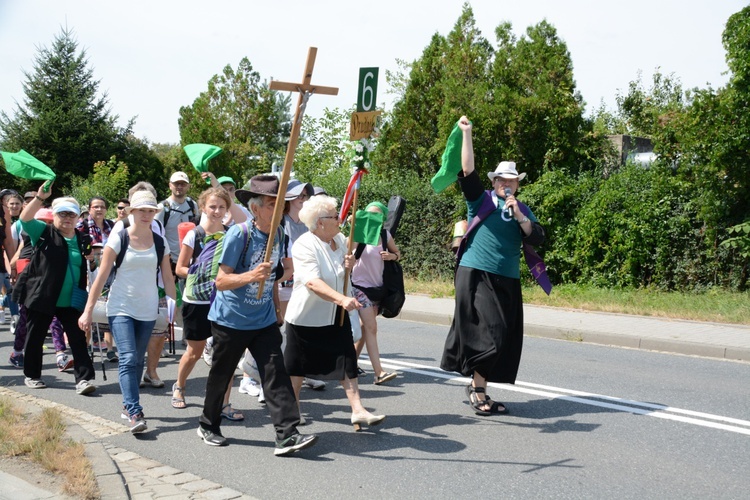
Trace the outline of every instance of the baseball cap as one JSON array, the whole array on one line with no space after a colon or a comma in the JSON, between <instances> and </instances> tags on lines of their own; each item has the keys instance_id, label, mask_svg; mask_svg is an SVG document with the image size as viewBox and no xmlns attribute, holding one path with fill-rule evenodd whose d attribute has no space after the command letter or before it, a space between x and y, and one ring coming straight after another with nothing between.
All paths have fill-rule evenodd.
<instances>
[{"instance_id":1,"label":"baseball cap","mask_svg":"<svg viewBox=\"0 0 750 500\"><path fill-rule=\"evenodd\" d=\"M180 171L173 173L170 178L170 182L172 183L181 182L190 183L190 181L186 173L181 171Z\"/></svg>"}]
</instances>

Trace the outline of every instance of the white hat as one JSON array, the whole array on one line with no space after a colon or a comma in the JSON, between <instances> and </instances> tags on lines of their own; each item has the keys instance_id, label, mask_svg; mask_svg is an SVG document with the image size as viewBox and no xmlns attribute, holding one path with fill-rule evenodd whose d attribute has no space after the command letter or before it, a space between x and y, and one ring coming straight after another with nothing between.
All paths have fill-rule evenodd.
<instances>
[{"instance_id":1,"label":"white hat","mask_svg":"<svg viewBox=\"0 0 750 500\"><path fill-rule=\"evenodd\" d=\"M159 213L163 208L158 204L154 195L149 191L143 190L133 193L130 199L130 206L125 208L125 213L130 214L132 210L137 209L149 208L154 209Z\"/></svg>"},{"instance_id":2,"label":"white hat","mask_svg":"<svg viewBox=\"0 0 750 500\"><path fill-rule=\"evenodd\" d=\"M170 178L170 183L181 182L190 183L189 179L186 173L181 171L180 171L173 173Z\"/></svg>"},{"instance_id":3,"label":"white hat","mask_svg":"<svg viewBox=\"0 0 750 500\"><path fill-rule=\"evenodd\" d=\"M516 169L516 163L511 161L501 161L498 165L495 171L488 173L488 177L493 180L497 177L501 177L507 179L518 179L519 181L525 179L526 173L519 174Z\"/></svg>"}]
</instances>

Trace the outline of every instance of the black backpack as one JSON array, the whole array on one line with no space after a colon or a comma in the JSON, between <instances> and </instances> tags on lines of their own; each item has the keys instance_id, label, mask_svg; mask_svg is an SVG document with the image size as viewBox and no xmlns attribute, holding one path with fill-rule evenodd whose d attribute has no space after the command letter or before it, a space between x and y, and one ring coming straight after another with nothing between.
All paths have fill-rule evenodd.
<instances>
[{"instance_id":1,"label":"black backpack","mask_svg":"<svg viewBox=\"0 0 750 500\"><path fill-rule=\"evenodd\" d=\"M199 222L197 216L196 205L193 199L189 197L185 197L188 204L191 215L188 220L188 222L192 222L198 226ZM187 213L179 210L170 208L170 204L169 200L164 200L161 202L164 212L164 219L163 224L166 228L170 213L173 210L181 214Z\"/></svg>"}]
</instances>

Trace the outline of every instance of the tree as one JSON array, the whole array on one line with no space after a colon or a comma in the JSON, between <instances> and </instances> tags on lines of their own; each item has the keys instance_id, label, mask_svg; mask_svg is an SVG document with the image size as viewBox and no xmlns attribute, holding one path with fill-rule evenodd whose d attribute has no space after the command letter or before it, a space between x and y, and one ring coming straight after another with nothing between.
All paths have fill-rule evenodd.
<instances>
[{"instance_id":1,"label":"tree","mask_svg":"<svg viewBox=\"0 0 750 500\"><path fill-rule=\"evenodd\" d=\"M282 95L270 89L267 82L261 82L259 73L255 71L247 58L242 58L236 71L228 64L220 75L215 75L208 81L208 89L197 97L191 106L180 108L179 129L182 144L199 143L208 143L223 147L224 153L210 162L214 172L232 176L240 185L253 175L269 171L273 162L280 162L283 158L291 127L290 108L290 97Z\"/></svg>"},{"instance_id":2,"label":"tree","mask_svg":"<svg viewBox=\"0 0 750 500\"><path fill-rule=\"evenodd\" d=\"M79 177L74 177L68 194L75 198L82 204L87 204L93 196L100 196L108 200L110 207L107 214L109 218L117 217L113 206L118 199L127 196L127 191L130 185L128 180L129 176L128 167L124 162L118 160L113 156L106 162L97 162L93 167L93 172L85 178Z\"/></svg>"},{"instance_id":3,"label":"tree","mask_svg":"<svg viewBox=\"0 0 750 500\"><path fill-rule=\"evenodd\" d=\"M119 129L116 125L117 116L110 113L106 93L98 93L100 81L94 79L93 70L89 68L85 50L78 51L78 44L70 30L63 29L53 42L51 48L40 48L35 60L33 72L24 72L26 80L23 85L25 96L23 105L17 103L15 114L11 118L4 112L0 113L0 138L3 150L25 149L52 168L57 174L56 189L65 192L74 176L87 177L95 162L107 159L121 148L120 138L129 134L133 124L132 119L124 129ZM1 180L6 185L12 185L16 182L6 177Z\"/></svg>"}]
</instances>

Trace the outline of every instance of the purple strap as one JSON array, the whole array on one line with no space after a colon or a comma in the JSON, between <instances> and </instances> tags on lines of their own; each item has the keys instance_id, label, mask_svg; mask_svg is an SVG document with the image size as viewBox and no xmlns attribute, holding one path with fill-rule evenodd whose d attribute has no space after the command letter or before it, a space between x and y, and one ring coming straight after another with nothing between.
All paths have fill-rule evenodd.
<instances>
[{"instance_id":1,"label":"purple strap","mask_svg":"<svg viewBox=\"0 0 750 500\"><path fill-rule=\"evenodd\" d=\"M522 248L528 268L535 280L549 296L553 288L546 271L546 265L530 243L523 242ZM456 257L458 264L466 246L469 234L497 208L491 197L491 191L485 191L485 195L477 214L471 221L461 241ZM528 217L531 213L529 207L519 201L518 205L522 213Z\"/></svg>"}]
</instances>

